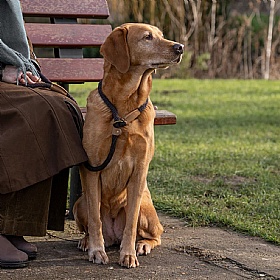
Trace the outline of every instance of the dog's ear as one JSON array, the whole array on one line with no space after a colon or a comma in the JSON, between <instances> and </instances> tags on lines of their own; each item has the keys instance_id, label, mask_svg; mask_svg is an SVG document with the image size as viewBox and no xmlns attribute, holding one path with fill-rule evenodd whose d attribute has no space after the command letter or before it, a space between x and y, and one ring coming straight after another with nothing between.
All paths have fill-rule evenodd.
<instances>
[{"instance_id":1,"label":"dog's ear","mask_svg":"<svg viewBox=\"0 0 280 280\"><path fill-rule=\"evenodd\" d=\"M105 60L109 61L111 64L115 66L118 71L122 73L126 73L129 69L130 65L130 58L129 51L127 43L127 34L128 30L123 27L119 27L113 30L113 31L107 38L101 47L100 52L103 56Z\"/></svg>"}]
</instances>

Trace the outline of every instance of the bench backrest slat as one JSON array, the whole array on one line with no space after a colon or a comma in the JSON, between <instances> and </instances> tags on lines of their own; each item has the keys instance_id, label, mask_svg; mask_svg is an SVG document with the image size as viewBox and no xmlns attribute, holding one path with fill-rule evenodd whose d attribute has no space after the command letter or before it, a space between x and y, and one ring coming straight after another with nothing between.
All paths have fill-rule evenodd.
<instances>
[{"instance_id":1,"label":"bench backrest slat","mask_svg":"<svg viewBox=\"0 0 280 280\"><path fill-rule=\"evenodd\" d=\"M74 48L93 47L97 47L101 45L105 40L108 35L111 31L111 25L75 24L56 24L55 29L53 24L31 23L26 23L25 26L28 35L34 47L47 47Z\"/></svg>"},{"instance_id":2,"label":"bench backrest slat","mask_svg":"<svg viewBox=\"0 0 280 280\"><path fill-rule=\"evenodd\" d=\"M81 1L73 0L50 0L46 1L38 0L20 0L24 16L49 17L79 18L108 18L109 12L108 6L106 0L79 0Z\"/></svg>"},{"instance_id":3,"label":"bench backrest slat","mask_svg":"<svg viewBox=\"0 0 280 280\"><path fill-rule=\"evenodd\" d=\"M72 83L89 82L93 82L100 81L103 77L103 59L99 58L85 58L77 59L65 58L61 59L53 58L39 58L38 60L41 66L42 73L44 73L51 81L55 82Z\"/></svg>"}]
</instances>

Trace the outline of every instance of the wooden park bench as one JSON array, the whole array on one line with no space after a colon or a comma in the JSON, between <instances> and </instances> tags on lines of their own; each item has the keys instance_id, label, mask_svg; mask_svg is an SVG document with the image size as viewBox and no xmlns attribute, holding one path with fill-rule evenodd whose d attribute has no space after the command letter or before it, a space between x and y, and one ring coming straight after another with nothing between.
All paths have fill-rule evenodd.
<instances>
[{"instance_id":1,"label":"wooden park bench","mask_svg":"<svg viewBox=\"0 0 280 280\"><path fill-rule=\"evenodd\" d=\"M80 1L70 0L20 0L25 21L25 26L28 36L32 43L43 73L50 81L58 83L68 90L71 83L98 82L103 78L103 60L100 56L88 58L83 56L85 48L99 48L111 31L111 25L106 24L105 21L109 15L109 10L106 0L84 0ZM168 111L162 110L156 110L155 125L176 124L176 116ZM76 199L77 190L75 186L77 180L73 179L74 183L70 186L72 198L70 196L70 209ZM77 169L71 173L71 177L77 177ZM84 115L86 109L82 108Z\"/></svg>"}]
</instances>

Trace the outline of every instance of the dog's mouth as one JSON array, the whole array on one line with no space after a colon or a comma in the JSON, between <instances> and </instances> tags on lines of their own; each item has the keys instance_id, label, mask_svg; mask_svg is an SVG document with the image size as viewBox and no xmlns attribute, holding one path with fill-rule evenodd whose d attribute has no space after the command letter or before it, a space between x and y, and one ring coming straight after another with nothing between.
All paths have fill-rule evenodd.
<instances>
[{"instance_id":1,"label":"dog's mouth","mask_svg":"<svg viewBox=\"0 0 280 280\"><path fill-rule=\"evenodd\" d=\"M181 53L177 58L172 61L172 63L179 64L181 62L182 58L183 55Z\"/></svg>"},{"instance_id":2,"label":"dog's mouth","mask_svg":"<svg viewBox=\"0 0 280 280\"><path fill-rule=\"evenodd\" d=\"M151 64L152 68L165 68L175 64L179 64L181 62L182 58L182 54L179 55L174 59L169 62L165 62L153 63Z\"/></svg>"}]
</instances>

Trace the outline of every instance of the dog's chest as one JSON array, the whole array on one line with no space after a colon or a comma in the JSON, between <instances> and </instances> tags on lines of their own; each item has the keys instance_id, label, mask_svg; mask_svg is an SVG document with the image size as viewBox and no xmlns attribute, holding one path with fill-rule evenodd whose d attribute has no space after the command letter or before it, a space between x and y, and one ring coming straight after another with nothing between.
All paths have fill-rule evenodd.
<instances>
[{"instance_id":1,"label":"dog's chest","mask_svg":"<svg viewBox=\"0 0 280 280\"><path fill-rule=\"evenodd\" d=\"M124 157L121 159L116 161L116 160L112 161L109 166L105 170L101 172L101 182L102 192L109 194L112 193L112 195L117 195L117 194L122 192L124 188L126 188L129 181L133 173L134 167L134 161L129 159L131 157Z\"/></svg>"},{"instance_id":2,"label":"dog's chest","mask_svg":"<svg viewBox=\"0 0 280 280\"><path fill-rule=\"evenodd\" d=\"M115 207L122 207L126 203L127 189L132 188L138 187L137 184L139 184L138 177L135 166L135 162L132 157L127 157L117 161L110 165L110 167L102 172L100 178L101 182L102 202L110 208Z\"/></svg>"}]
</instances>

